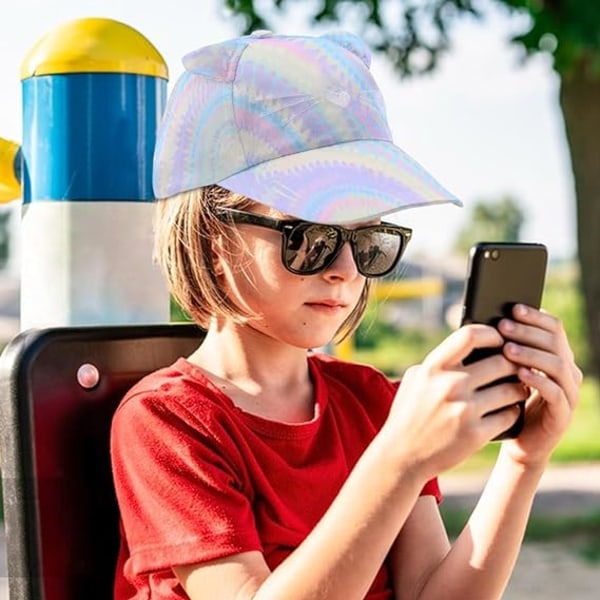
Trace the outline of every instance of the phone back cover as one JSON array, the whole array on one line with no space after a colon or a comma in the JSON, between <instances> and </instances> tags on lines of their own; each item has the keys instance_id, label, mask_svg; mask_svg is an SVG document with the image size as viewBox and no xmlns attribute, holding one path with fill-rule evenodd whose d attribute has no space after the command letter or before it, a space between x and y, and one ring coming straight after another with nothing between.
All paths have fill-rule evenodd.
<instances>
[{"instance_id":1,"label":"phone back cover","mask_svg":"<svg viewBox=\"0 0 600 600\"><path fill-rule=\"evenodd\" d=\"M502 317L510 316L512 305L520 303L539 308L541 301L544 284L547 259L547 250L542 244L483 244L476 246L471 256L469 283L466 290L463 323L487 323L495 326ZM498 250L498 258L492 258L494 249Z\"/></svg>"}]
</instances>

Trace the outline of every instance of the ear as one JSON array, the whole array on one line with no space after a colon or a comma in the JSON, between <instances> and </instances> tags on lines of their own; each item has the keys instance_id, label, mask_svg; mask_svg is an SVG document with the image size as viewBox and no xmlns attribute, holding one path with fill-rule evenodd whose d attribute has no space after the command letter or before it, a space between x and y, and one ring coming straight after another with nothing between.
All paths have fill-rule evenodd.
<instances>
[{"instance_id":1,"label":"ear","mask_svg":"<svg viewBox=\"0 0 600 600\"><path fill-rule=\"evenodd\" d=\"M223 261L222 257L218 256L214 256L213 259L213 271L217 278L223 275L224 273L224 268Z\"/></svg>"},{"instance_id":2,"label":"ear","mask_svg":"<svg viewBox=\"0 0 600 600\"><path fill-rule=\"evenodd\" d=\"M225 271L226 262L225 257L226 252L223 243L223 239L221 235L219 235L212 241L211 246L211 261L214 274L218 277L223 275Z\"/></svg>"}]
</instances>

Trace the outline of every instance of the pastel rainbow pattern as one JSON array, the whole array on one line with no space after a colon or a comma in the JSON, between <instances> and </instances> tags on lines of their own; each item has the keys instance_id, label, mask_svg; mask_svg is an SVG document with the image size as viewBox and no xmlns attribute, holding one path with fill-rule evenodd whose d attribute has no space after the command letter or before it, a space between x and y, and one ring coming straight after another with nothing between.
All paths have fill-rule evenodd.
<instances>
[{"instance_id":1,"label":"pastel rainbow pattern","mask_svg":"<svg viewBox=\"0 0 600 600\"><path fill-rule=\"evenodd\" d=\"M409 207L438 202L461 203L409 156L393 144L382 96L369 70L370 57L368 49L360 39L348 33L316 37L282 36L260 33L200 49L184 58L185 72L177 83L169 101L159 132L154 164L154 186L157 197L168 197L180 192L216 183L297 217L318 222L345 223L368 219Z\"/></svg>"}]
</instances>

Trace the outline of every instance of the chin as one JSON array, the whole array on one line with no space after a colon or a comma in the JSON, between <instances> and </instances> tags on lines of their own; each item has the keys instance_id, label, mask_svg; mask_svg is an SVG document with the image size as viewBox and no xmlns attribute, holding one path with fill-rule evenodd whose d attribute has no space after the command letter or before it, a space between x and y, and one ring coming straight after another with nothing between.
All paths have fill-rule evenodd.
<instances>
[{"instance_id":1,"label":"chin","mask_svg":"<svg viewBox=\"0 0 600 600\"><path fill-rule=\"evenodd\" d=\"M306 350L319 350L326 351L327 347L331 344L335 334L330 336L324 337L326 336L320 337L313 336L308 340L303 340L298 343L294 344L295 345Z\"/></svg>"}]
</instances>

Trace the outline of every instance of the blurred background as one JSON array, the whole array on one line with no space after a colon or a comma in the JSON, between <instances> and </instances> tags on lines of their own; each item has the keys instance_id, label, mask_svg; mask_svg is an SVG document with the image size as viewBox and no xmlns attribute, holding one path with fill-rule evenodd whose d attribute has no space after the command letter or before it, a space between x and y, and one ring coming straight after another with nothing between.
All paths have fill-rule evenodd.
<instances>
[{"instance_id":1,"label":"blurred background","mask_svg":"<svg viewBox=\"0 0 600 600\"><path fill-rule=\"evenodd\" d=\"M600 4L586 0L305 0L175 0L167 4L145 0L22 0L3 5L0 23L0 137L18 143L22 140L20 70L22 61L36 41L55 27L80 17L109 17L136 28L156 46L170 68L170 87L182 71L181 56L195 48L256 29L268 28L279 33L314 33L345 29L362 35L375 49L372 70L383 91L395 142L425 166L465 203L463 209L445 206L403 211L390 219L413 228L415 233L401 266L374 295L365 320L353 338L335 351L345 356L371 363L395 377L421 358L457 324L470 245L478 240L533 241L547 245L551 262L542 306L563 318L578 360L586 375L581 406L571 430L554 456L555 473L566 472L562 499L552 495L553 506L536 505L524 551L506 598L557 598L570 589L572 598L595 598L600 585L600 396L598 377L600 365L600 163ZM0 204L0 343L4 343L19 331L20 200ZM458 501L443 504L449 530L454 533L460 528L498 448L493 444L455 472L448 486ZM577 479L595 480L598 486L574 495Z\"/></svg>"}]
</instances>

